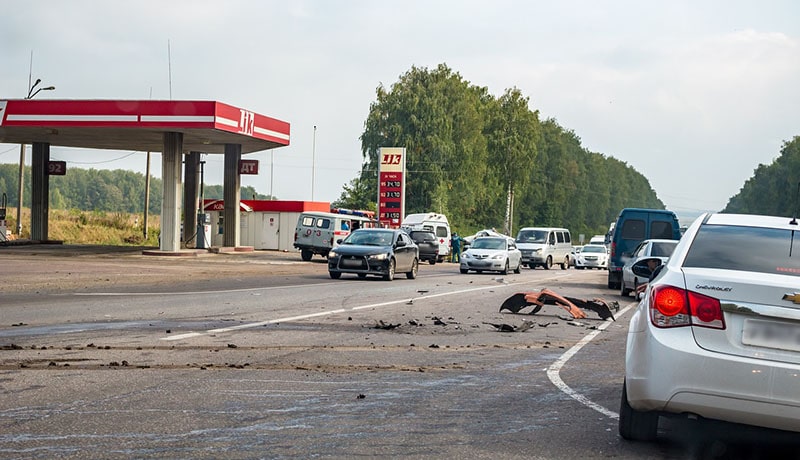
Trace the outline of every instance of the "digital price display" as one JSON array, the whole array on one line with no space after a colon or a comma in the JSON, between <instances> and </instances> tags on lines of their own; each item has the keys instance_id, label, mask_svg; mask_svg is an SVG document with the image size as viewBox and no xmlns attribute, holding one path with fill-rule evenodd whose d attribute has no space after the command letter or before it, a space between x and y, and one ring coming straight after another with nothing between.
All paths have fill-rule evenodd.
<instances>
[{"instance_id":1,"label":"digital price display","mask_svg":"<svg viewBox=\"0 0 800 460\"><path fill-rule=\"evenodd\" d=\"M395 228L400 226L404 212L405 182L405 148L381 148L379 153L380 157L380 162L378 192L378 220L383 226Z\"/></svg>"}]
</instances>

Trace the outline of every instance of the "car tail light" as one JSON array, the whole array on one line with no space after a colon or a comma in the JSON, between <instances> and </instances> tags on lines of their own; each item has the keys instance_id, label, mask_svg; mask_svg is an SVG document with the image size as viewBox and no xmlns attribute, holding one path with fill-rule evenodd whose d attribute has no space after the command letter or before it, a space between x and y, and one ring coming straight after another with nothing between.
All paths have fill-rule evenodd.
<instances>
[{"instance_id":1,"label":"car tail light","mask_svg":"<svg viewBox=\"0 0 800 460\"><path fill-rule=\"evenodd\" d=\"M719 300L702 294L667 285L661 285L654 288L650 295L650 315L652 323L657 327L664 328L691 326L696 326L720 329L725 329L724 318Z\"/></svg>"}]
</instances>

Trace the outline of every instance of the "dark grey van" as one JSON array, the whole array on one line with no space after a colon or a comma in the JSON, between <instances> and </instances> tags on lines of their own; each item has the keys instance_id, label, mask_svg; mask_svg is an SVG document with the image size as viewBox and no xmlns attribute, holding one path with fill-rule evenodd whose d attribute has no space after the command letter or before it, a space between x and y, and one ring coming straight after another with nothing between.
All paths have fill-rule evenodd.
<instances>
[{"instance_id":1,"label":"dark grey van","mask_svg":"<svg viewBox=\"0 0 800 460\"><path fill-rule=\"evenodd\" d=\"M634 208L625 208L620 212L612 231L609 235L609 243L610 255L608 263L608 289L619 289L621 284L622 269L625 261L624 257L630 255L640 242L646 239L670 239L679 240L681 236L679 221L674 212L665 210Z\"/></svg>"}]
</instances>

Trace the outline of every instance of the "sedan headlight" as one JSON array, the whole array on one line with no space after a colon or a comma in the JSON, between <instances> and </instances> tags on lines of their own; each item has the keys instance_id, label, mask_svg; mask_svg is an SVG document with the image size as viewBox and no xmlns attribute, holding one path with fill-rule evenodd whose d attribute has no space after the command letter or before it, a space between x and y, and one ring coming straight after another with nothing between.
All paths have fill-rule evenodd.
<instances>
[{"instance_id":1,"label":"sedan headlight","mask_svg":"<svg viewBox=\"0 0 800 460\"><path fill-rule=\"evenodd\" d=\"M541 254L542 252L542 248L539 248L535 249L531 252L537 254Z\"/></svg>"},{"instance_id":2,"label":"sedan headlight","mask_svg":"<svg viewBox=\"0 0 800 460\"><path fill-rule=\"evenodd\" d=\"M372 260L385 260L389 258L389 254L387 253L380 253L382 254L377 254L371 255L368 257Z\"/></svg>"},{"instance_id":3,"label":"sedan headlight","mask_svg":"<svg viewBox=\"0 0 800 460\"><path fill-rule=\"evenodd\" d=\"M496 254L491 257L491 259L498 260L505 258L505 255L501 254Z\"/></svg>"},{"instance_id":4,"label":"sedan headlight","mask_svg":"<svg viewBox=\"0 0 800 460\"><path fill-rule=\"evenodd\" d=\"M472 254L471 256L470 252L463 252L465 253L461 254L461 258L468 259L472 258Z\"/></svg>"}]
</instances>

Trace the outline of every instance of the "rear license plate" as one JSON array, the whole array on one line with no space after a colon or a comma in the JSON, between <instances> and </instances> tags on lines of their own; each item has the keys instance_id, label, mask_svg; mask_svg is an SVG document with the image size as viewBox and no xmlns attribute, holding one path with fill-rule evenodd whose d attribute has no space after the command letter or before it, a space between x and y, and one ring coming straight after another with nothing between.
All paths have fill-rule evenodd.
<instances>
[{"instance_id":1,"label":"rear license plate","mask_svg":"<svg viewBox=\"0 0 800 460\"><path fill-rule=\"evenodd\" d=\"M765 321L750 319L746 319L744 323L742 334L742 343L748 345L800 352L800 327L783 323Z\"/></svg>"}]
</instances>

